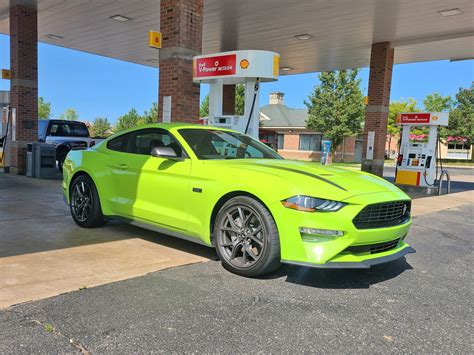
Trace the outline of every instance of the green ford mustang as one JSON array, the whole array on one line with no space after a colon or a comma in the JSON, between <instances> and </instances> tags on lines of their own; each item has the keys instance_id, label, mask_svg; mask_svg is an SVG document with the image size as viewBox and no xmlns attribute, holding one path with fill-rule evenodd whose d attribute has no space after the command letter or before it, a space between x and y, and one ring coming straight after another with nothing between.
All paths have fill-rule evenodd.
<instances>
[{"instance_id":1,"label":"green ford mustang","mask_svg":"<svg viewBox=\"0 0 474 355\"><path fill-rule=\"evenodd\" d=\"M322 167L315 163L285 160L267 146L248 136L227 129L181 124L153 124L126 131L113 136L88 150L70 152L64 164L63 190L73 218L79 226L87 228L102 226L109 218L121 218L133 224L214 247L226 268L235 273L246 276L255 276L273 271L282 263L325 268L368 268L372 265L393 260L415 251L404 241L411 223L410 211L411 201L407 195L389 182L370 174L331 167Z\"/></svg>"}]
</instances>

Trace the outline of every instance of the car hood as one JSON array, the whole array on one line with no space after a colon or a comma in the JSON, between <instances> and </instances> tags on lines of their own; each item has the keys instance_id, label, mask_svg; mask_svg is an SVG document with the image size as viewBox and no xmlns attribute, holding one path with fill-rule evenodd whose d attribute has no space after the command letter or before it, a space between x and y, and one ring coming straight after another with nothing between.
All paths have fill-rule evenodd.
<instances>
[{"instance_id":1,"label":"car hood","mask_svg":"<svg viewBox=\"0 0 474 355\"><path fill-rule=\"evenodd\" d=\"M326 166L322 166L315 162L309 162L288 160L266 159L238 159L234 160L224 160L212 161L212 164L217 164L223 170L231 169L234 176L238 176L234 169L252 171L272 175L268 177L268 183L271 183L271 178L280 178L286 180L288 185L294 187L290 190L310 195L323 198L335 199L340 201L357 195L378 193L395 192L402 198L409 198L403 192L394 185L387 181L377 176L370 174L345 168Z\"/></svg>"}]
</instances>

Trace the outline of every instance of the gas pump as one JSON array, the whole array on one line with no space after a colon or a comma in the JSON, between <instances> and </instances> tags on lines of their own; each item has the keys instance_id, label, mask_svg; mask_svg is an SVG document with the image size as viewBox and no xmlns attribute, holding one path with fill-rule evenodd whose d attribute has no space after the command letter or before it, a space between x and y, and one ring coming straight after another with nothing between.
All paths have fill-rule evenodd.
<instances>
[{"instance_id":1,"label":"gas pump","mask_svg":"<svg viewBox=\"0 0 474 355\"><path fill-rule=\"evenodd\" d=\"M1 90L0 93L0 169L8 169L9 163L9 152L12 138L14 138L13 127L14 112L10 109L10 102L9 91L5 91Z\"/></svg>"},{"instance_id":2,"label":"gas pump","mask_svg":"<svg viewBox=\"0 0 474 355\"><path fill-rule=\"evenodd\" d=\"M449 118L448 113L438 112L433 112L429 113L402 113L397 116L397 124L402 126L402 131L399 154L397 160L395 183L401 185L414 186L428 188L434 186L438 176L438 144L439 140L438 131L438 126L447 126ZM410 139L412 127L428 127L429 131L422 141Z\"/></svg>"},{"instance_id":3,"label":"gas pump","mask_svg":"<svg viewBox=\"0 0 474 355\"><path fill-rule=\"evenodd\" d=\"M193 66L194 70L193 77L194 82L205 83L209 84L209 116L204 123L214 126L228 128L250 135L258 139L259 123L259 87L261 82L277 81L279 73L279 54L273 52L256 50L241 50L197 56L193 58ZM223 115L223 86L232 84L245 84L245 102L243 115Z\"/></svg>"}]
</instances>

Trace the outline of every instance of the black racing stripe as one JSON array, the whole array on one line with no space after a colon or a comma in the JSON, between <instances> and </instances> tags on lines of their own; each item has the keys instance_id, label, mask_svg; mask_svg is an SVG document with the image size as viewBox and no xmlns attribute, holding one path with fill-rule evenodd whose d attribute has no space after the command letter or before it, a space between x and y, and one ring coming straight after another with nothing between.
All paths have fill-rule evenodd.
<instances>
[{"instance_id":1,"label":"black racing stripe","mask_svg":"<svg viewBox=\"0 0 474 355\"><path fill-rule=\"evenodd\" d=\"M292 172L297 173L304 175L320 180L338 188L344 191L348 191L346 189L335 183L331 181L314 174L303 171L300 171L300 170L283 167L274 166L270 165L265 165L268 167L277 169L284 170Z\"/></svg>"}]
</instances>

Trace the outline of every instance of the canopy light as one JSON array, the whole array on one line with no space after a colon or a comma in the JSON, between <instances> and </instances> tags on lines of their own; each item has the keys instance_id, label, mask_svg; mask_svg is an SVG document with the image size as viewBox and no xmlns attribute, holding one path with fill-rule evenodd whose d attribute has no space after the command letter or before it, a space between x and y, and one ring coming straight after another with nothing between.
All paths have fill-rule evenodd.
<instances>
[{"instance_id":1,"label":"canopy light","mask_svg":"<svg viewBox=\"0 0 474 355\"><path fill-rule=\"evenodd\" d=\"M152 58L151 59L147 59L148 62L154 63L158 63L160 61L158 59Z\"/></svg>"},{"instance_id":2,"label":"canopy light","mask_svg":"<svg viewBox=\"0 0 474 355\"><path fill-rule=\"evenodd\" d=\"M455 8L451 9L443 10L436 12L442 16L446 17L460 15L462 14L462 11L458 8Z\"/></svg>"},{"instance_id":3,"label":"canopy light","mask_svg":"<svg viewBox=\"0 0 474 355\"><path fill-rule=\"evenodd\" d=\"M288 66L283 66L285 67L280 67L280 70L285 71L289 71L293 70L293 68Z\"/></svg>"},{"instance_id":4,"label":"canopy light","mask_svg":"<svg viewBox=\"0 0 474 355\"><path fill-rule=\"evenodd\" d=\"M132 20L132 18L118 14L116 15L111 16L108 18L119 22L126 22Z\"/></svg>"},{"instance_id":5,"label":"canopy light","mask_svg":"<svg viewBox=\"0 0 474 355\"><path fill-rule=\"evenodd\" d=\"M295 38L297 38L301 40L308 40L312 38L313 37L309 34L298 34L300 35L296 35Z\"/></svg>"},{"instance_id":6,"label":"canopy light","mask_svg":"<svg viewBox=\"0 0 474 355\"><path fill-rule=\"evenodd\" d=\"M56 40L63 39L63 37L58 35L51 34L47 34L46 36L45 34L45 37L52 40Z\"/></svg>"},{"instance_id":7,"label":"canopy light","mask_svg":"<svg viewBox=\"0 0 474 355\"><path fill-rule=\"evenodd\" d=\"M346 205L344 204L346 203L307 196L306 196L297 195L282 201L283 206L292 209L308 212L313 212L317 211L322 212L334 212L339 210Z\"/></svg>"},{"instance_id":8,"label":"canopy light","mask_svg":"<svg viewBox=\"0 0 474 355\"><path fill-rule=\"evenodd\" d=\"M450 61L451 62L463 61L468 60L473 60L474 58L474 57L463 57L461 58L451 58Z\"/></svg>"}]
</instances>

